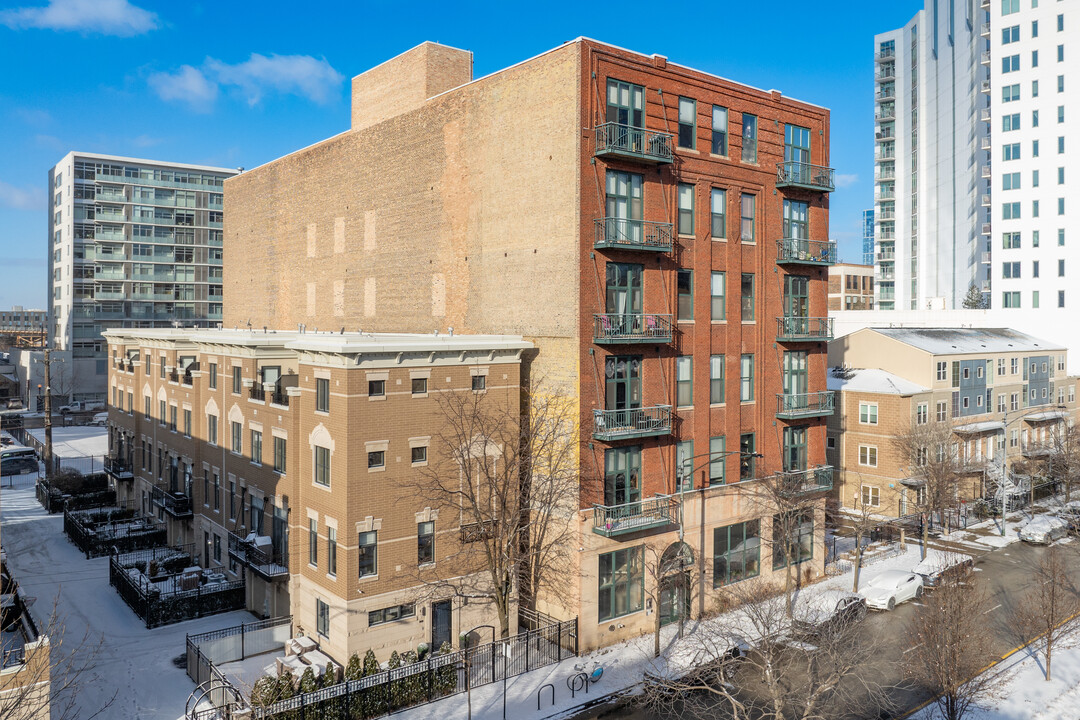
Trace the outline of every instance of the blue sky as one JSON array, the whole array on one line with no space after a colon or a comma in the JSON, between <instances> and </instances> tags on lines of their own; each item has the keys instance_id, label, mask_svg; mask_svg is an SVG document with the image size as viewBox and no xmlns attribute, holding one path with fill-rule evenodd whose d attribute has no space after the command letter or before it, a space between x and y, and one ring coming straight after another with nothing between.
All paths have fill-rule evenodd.
<instances>
[{"instance_id":1,"label":"blue sky","mask_svg":"<svg viewBox=\"0 0 1080 720\"><path fill-rule=\"evenodd\" d=\"M76 150L230 167L253 167L346 129L350 121L347 79L427 39L474 51L474 74L479 77L583 35L641 52L664 54L672 61L828 107L832 112L831 163L837 170L839 187L831 199L831 236L839 240L841 259L860 261L860 211L872 205L873 34L902 25L921 7L922 2L868 3L862 1L743 3L727 2L678 6L695 14L683 17L668 3L465 3L217 1L153 2L149 0L0 0L0 63L9 70L0 78L0 305L46 306L47 170L69 151Z\"/></svg>"}]
</instances>

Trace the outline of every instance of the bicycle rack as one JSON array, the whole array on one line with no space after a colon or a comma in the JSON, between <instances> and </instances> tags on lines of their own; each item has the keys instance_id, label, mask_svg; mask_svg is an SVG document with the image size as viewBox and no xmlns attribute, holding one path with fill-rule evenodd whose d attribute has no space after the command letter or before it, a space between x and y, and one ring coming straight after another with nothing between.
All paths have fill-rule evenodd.
<instances>
[{"instance_id":1,"label":"bicycle rack","mask_svg":"<svg viewBox=\"0 0 1080 720\"><path fill-rule=\"evenodd\" d=\"M576 692L583 689L588 695L589 681L589 677L585 672L580 672L566 679L567 685L570 690L572 695L572 699L576 697Z\"/></svg>"},{"instance_id":2,"label":"bicycle rack","mask_svg":"<svg viewBox=\"0 0 1080 720\"><path fill-rule=\"evenodd\" d=\"M537 706L538 712L541 708L541 694L545 688L550 688L551 692L551 705L554 706L555 704L555 688L553 684L549 683L543 685L538 689L537 694Z\"/></svg>"}]
</instances>

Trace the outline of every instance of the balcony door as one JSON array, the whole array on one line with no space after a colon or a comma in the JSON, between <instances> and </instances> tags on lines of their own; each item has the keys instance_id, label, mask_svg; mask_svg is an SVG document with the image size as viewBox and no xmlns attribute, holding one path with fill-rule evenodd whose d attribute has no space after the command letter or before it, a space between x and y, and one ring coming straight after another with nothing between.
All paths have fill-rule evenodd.
<instances>
[{"instance_id":1,"label":"balcony door","mask_svg":"<svg viewBox=\"0 0 1080 720\"><path fill-rule=\"evenodd\" d=\"M644 88L639 86L609 78L607 82L607 122L638 128L644 128Z\"/></svg>"},{"instance_id":2,"label":"balcony door","mask_svg":"<svg viewBox=\"0 0 1080 720\"><path fill-rule=\"evenodd\" d=\"M287 500L282 500L283 507L273 506L272 529L272 544L275 561L282 565L287 565L288 531L288 511Z\"/></svg>"},{"instance_id":3,"label":"balcony door","mask_svg":"<svg viewBox=\"0 0 1080 720\"><path fill-rule=\"evenodd\" d=\"M608 262L606 269L607 280L606 287L606 312L608 316L603 319L605 333L618 336L642 332L642 290L643 266L638 264Z\"/></svg>"},{"instance_id":4,"label":"balcony door","mask_svg":"<svg viewBox=\"0 0 1080 720\"><path fill-rule=\"evenodd\" d=\"M605 451L605 472L604 505L609 506L623 505L639 501L641 495L640 446L612 448Z\"/></svg>"},{"instance_id":5,"label":"balcony door","mask_svg":"<svg viewBox=\"0 0 1080 720\"><path fill-rule=\"evenodd\" d=\"M807 470L807 426L798 426L796 427L785 427L783 432L784 454L784 470L790 472Z\"/></svg>"},{"instance_id":6,"label":"balcony door","mask_svg":"<svg viewBox=\"0 0 1080 720\"><path fill-rule=\"evenodd\" d=\"M785 131L784 162L811 164L810 150L810 129L795 125L786 124Z\"/></svg>"},{"instance_id":7,"label":"balcony door","mask_svg":"<svg viewBox=\"0 0 1080 720\"><path fill-rule=\"evenodd\" d=\"M641 399L640 395L641 387L641 356L608 356L605 362L605 409L610 410L632 410L641 408Z\"/></svg>"},{"instance_id":8,"label":"balcony door","mask_svg":"<svg viewBox=\"0 0 1080 720\"><path fill-rule=\"evenodd\" d=\"M784 277L784 315L790 317L805 318L809 317L809 305L808 276L788 275Z\"/></svg>"},{"instance_id":9,"label":"balcony door","mask_svg":"<svg viewBox=\"0 0 1080 720\"><path fill-rule=\"evenodd\" d=\"M807 202L785 199L783 203L783 232L784 238L805 241L809 239L808 219L809 207Z\"/></svg>"},{"instance_id":10,"label":"balcony door","mask_svg":"<svg viewBox=\"0 0 1080 720\"><path fill-rule=\"evenodd\" d=\"M784 353L783 362L784 393L789 396L798 395L805 395L808 391L807 351L791 351ZM790 399L788 403L805 403L805 397L797 399Z\"/></svg>"},{"instance_id":11,"label":"balcony door","mask_svg":"<svg viewBox=\"0 0 1080 720\"><path fill-rule=\"evenodd\" d=\"M643 244L643 175L607 170L607 178L605 215L606 219L605 235L607 240L633 244Z\"/></svg>"}]
</instances>

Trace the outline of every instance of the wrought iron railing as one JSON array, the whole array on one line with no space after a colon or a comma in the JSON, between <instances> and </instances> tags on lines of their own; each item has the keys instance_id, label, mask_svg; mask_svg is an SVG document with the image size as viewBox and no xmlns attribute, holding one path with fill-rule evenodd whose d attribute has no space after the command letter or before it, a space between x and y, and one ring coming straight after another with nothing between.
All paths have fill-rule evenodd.
<instances>
[{"instance_id":1,"label":"wrought iron railing","mask_svg":"<svg viewBox=\"0 0 1080 720\"><path fill-rule=\"evenodd\" d=\"M833 336L833 318L820 317L784 316L777 318L777 337L781 340L830 340Z\"/></svg>"},{"instance_id":2,"label":"wrought iron railing","mask_svg":"<svg viewBox=\"0 0 1080 720\"><path fill-rule=\"evenodd\" d=\"M654 498L615 505L593 505L593 532L608 537L655 528L679 524L679 504L673 496L658 495Z\"/></svg>"},{"instance_id":3,"label":"wrought iron railing","mask_svg":"<svg viewBox=\"0 0 1080 720\"><path fill-rule=\"evenodd\" d=\"M795 417L831 414L834 410L834 391L820 391L808 393L780 393L776 394L777 402L777 417Z\"/></svg>"},{"instance_id":4,"label":"wrought iron railing","mask_svg":"<svg viewBox=\"0 0 1080 720\"><path fill-rule=\"evenodd\" d=\"M192 514L191 499L184 493L177 491L169 491L159 487L153 487L151 495L153 503L175 517L187 516Z\"/></svg>"},{"instance_id":5,"label":"wrought iron railing","mask_svg":"<svg viewBox=\"0 0 1080 720\"><path fill-rule=\"evenodd\" d=\"M670 342L673 337L673 329L672 316L647 313L594 313L594 341L599 344L627 342Z\"/></svg>"},{"instance_id":6,"label":"wrought iron railing","mask_svg":"<svg viewBox=\"0 0 1080 720\"><path fill-rule=\"evenodd\" d=\"M272 579L287 577L289 573L287 555L270 546L269 551L259 547L234 533L229 532L229 556L249 567L264 578Z\"/></svg>"},{"instance_id":7,"label":"wrought iron railing","mask_svg":"<svg viewBox=\"0 0 1080 720\"><path fill-rule=\"evenodd\" d=\"M638 158L652 162L669 163L673 161L674 154L671 134L653 131L638 127L612 122L599 125L595 129L597 155L614 154Z\"/></svg>"},{"instance_id":8,"label":"wrought iron railing","mask_svg":"<svg viewBox=\"0 0 1080 720\"><path fill-rule=\"evenodd\" d=\"M798 495L831 490L833 486L833 468L827 465L823 465L797 471L783 471L778 474L779 488L784 495Z\"/></svg>"},{"instance_id":9,"label":"wrought iron railing","mask_svg":"<svg viewBox=\"0 0 1080 720\"><path fill-rule=\"evenodd\" d=\"M250 388L249 395L251 399L259 401L265 401L266 392L262 384L257 383Z\"/></svg>"},{"instance_id":10,"label":"wrought iron railing","mask_svg":"<svg viewBox=\"0 0 1080 720\"><path fill-rule=\"evenodd\" d=\"M777 186L794 185L806 188L823 190L831 192L835 189L834 176L834 169L830 167L814 165L801 162L788 161L777 164Z\"/></svg>"},{"instance_id":11,"label":"wrought iron railing","mask_svg":"<svg viewBox=\"0 0 1080 720\"><path fill-rule=\"evenodd\" d=\"M837 247L835 241L825 241L796 238L787 238L777 241L777 263L835 264L837 260Z\"/></svg>"},{"instance_id":12,"label":"wrought iron railing","mask_svg":"<svg viewBox=\"0 0 1080 720\"><path fill-rule=\"evenodd\" d=\"M673 246L673 224L622 218L604 217L595 220L595 236L594 247L599 248L612 248L650 250L664 252L670 252Z\"/></svg>"},{"instance_id":13,"label":"wrought iron railing","mask_svg":"<svg viewBox=\"0 0 1080 720\"><path fill-rule=\"evenodd\" d=\"M672 406L660 405L648 407L629 409L607 410L594 409L594 437L600 440L613 440L623 438L644 437L670 434L672 427Z\"/></svg>"},{"instance_id":14,"label":"wrought iron railing","mask_svg":"<svg viewBox=\"0 0 1080 720\"><path fill-rule=\"evenodd\" d=\"M104 460L104 467L106 472L115 478L124 480L133 478L133 469L132 464L129 460L122 458L115 458L106 456Z\"/></svg>"}]
</instances>

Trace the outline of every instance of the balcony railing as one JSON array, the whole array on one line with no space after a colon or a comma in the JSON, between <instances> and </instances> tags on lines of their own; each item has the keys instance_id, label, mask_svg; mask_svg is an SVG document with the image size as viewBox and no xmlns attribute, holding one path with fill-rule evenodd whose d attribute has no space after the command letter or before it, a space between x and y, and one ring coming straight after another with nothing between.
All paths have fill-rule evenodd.
<instances>
[{"instance_id":1,"label":"balcony railing","mask_svg":"<svg viewBox=\"0 0 1080 720\"><path fill-rule=\"evenodd\" d=\"M990 108L984 108L980 110L980 121L989 123L992 119L992 114Z\"/></svg>"},{"instance_id":2,"label":"balcony railing","mask_svg":"<svg viewBox=\"0 0 1080 720\"><path fill-rule=\"evenodd\" d=\"M276 390L271 393L270 400L271 403L277 405L287 407L289 406L289 395L283 390Z\"/></svg>"},{"instance_id":3,"label":"balcony railing","mask_svg":"<svg viewBox=\"0 0 1080 720\"><path fill-rule=\"evenodd\" d=\"M875 54L875 58L877 62L886 62L895 59L895 48L886 48L884 49L880 49L878 53Z\"/></svg>"},{"instance_id":4,"label":"balcony railing","mask_svg":"<svg viewBox=\"0 0 1080 720\"><path fill-rule=\"evenodd\" d=\"M782 342L813 341L824 341L831 340L833 336L833 318L825 317L782 316L777 318L777 341Z\"/></svg>"},{"instance_id":5,"label":"balcony railing","mask_svg":"<svg viewBox=\"0 0 1080 720\"><path fill-rule=\"evenodd\" d=\"M266 395L266 391L261 383L257 383L250 388L249 395L252 400L261 401L259 402L265 401Z\"/></svg>"},{"instance_id":6,"label":"balcony railing","mask_svg":"<svg viewBox=\"0 0 1080 720\"><path fill-rule=\"evenodd\" d=\"M991 90L991 82L988 80L983 80L980 85L980 91L983 93L989 94Z\"/></svg>"},{"instance_id":7,"label":"balcony railing","mask_svg":"<svg viewBox=\"0 0 1080 720\"><path fill-rule=\"evenodd\" d=\"M644 314L624 314L604 313L594 315L594 343L599 344L671 343L673 337L672 315Z\"/></svg>"},{"instance_id":8,"label":"balcony railing","mask_svg":"<svg viewBox=\"0 0 1080 720\"><path fill-rule=\"evenodd\" d=\"M877 178L879 180L895 180L895 169L892 167L881 167L878 173Z\"/></svg>"},{"instance_id":9,"label":"balcony railing","mask_svg":"<svg viewBox=\"0 0 1080 720\"><path fill-rule=\"evenodd\" d=\"M658 495L650 499L610 506L593 505L593 532L608 538L659 528L678 525L680 521L679 514L679 504L673 496Z\"/></svg>"},{"instance_id":10,"label":"balcony railing","mask_svg":"<svg viewBox=\"0 0 1080 720\"><path fill-rule=\"evenodd\" d=\"M1035 458L1046 457L1055 453L1055 446L1049 444L1040 444L1033 443L1022 446L1022 455L1027 458Z\"/></svg>"},{"instance_id":11,"label":"balcony railing","mask_svg":"<svg viewBox=\"0 0 1080 720\"><path fill-rule=\"evenodd\" d=\"M981 139L980 144L981 150L988 151L992 149L992 141L990 137L985 137Z\"/></svg>"},{"instance_id":12,"label":"balcony railing","mask_svg":"<svg viewBox=\"0 0 1080 720\"><path fill-rule=\"evenodd\" d=\"M802 495L832 490L833 484L833 470L831 466L823 465L799 471L783 471L777 475L779 482L779 489L783 495Z\"/></svg>"},{"instance_id":13,"label":"balcony railing","mask_svg":"<svg viewBox=\"0 0 1080 720\"><path fill-rule=\"evenodd\" d=\"M594 438L601 441L612 441L624 439L661 436L670 434L672 427L672 406L660 405L640 408L615 410L604 410L594 409Z\"/></svg>"},{"instance_id":14,"label":"balcony railing","mask_svg":"<svg viewBox=\"0 0 1080 720\"><path fill-rule=\"evenodd\" d=\"M777 187L794 187L831 192L835 189L834 180L834 168L799 162L788 161L777 164Z\"/></svg>"},{"instance_id":15,"label":"balcony railing","mask_svg":"<svg viewBox=\"0 0 1080 720\"><path fill-rule=\"evenodd\" d=\"M653 164L673 162L674 154L671 134L647 130L643 128L610 122L599 125L595 129L596 156L613 156L639 160Z\"/></svg>"},{"instance_id":16,"label":"balcony railing","mask_svg":"<svg viewBox=\"0 0 1080 720\"><path fill-rule=\"evenodd\" d=\"M988 65L991 60L991 55L990 51L983 51L980 56L980 60L981 64Z\"/></svg>"},{"instance_id":17,"label":"balcony railing","mask_svg":"<svg viewBox=\"0 0 1080 720\"><path fill-rule=\"evenodd\" d=\"M990 22L985 22L980 25L980 35L984 37L989 36L990 32Z\"/></svg>"},{"instance_id":18,"label":"balcony railing","mask_svg":"<svg viewBox=\"0 0 1080 720\"><path fill-rule=\"evenodd\" d=\"M834 408L834 391L820 391L809 393L780 393L776 394L777 402L777 408L776 417L780 419L795 419L809 417L829 415L833 414Z\"/></svg>"},{"instance_id":19,"label":"balcony railing","mask_svg":"<svg viewBox=\"0 0 1080 720\"><path fill-rule=\"evenodd\" d=\"M881 251L877 253L877 261L891 261L895 260L895 251Z\"/></svg>"},{"instance_id":20,"label":"balcony railing","mask_svg":"<svg viewBox=\"0 0 1080 720\"><path fill-rule=\"evenodd\" d=\"M889 101L895 99L895 88L889 87L891 88L883 88L876 93L875 97L878 102Z\"/></svg>"},{"instance_id":21,"label":"balcony railing","mask_svg":"<svg viewBox=\"0 0 1080 720\"><path fill-rule=\"evenodd\" d=\"M168 378L169 382L175 383L179 383L180 376L178 370L174 369L168 372Z\"/></svg>"},{"instance_id":22,"label":"balcony railing","mask_svg":"<svg viewBox=\"0 0 1080 720\"><path fill-rule=\"evenodd\" d=\"M266 580L284 579L289 577L288 560L286 555L275 550L272 545L260 545L251 540L243 538L229 531L229 556L244 565Z\"/></svg>"},{"instance_id":23,"label":"balcony railing","mask_svg":"<svg viewBox=\"0 0 1080 720\"><path fill-rule=\"evenodd\" d=\"M883 106L875 115L875 121L886 121L895 120L896 115L894 106Z\"/></svg>"},{"instance_id":24,"label":"balcony railing","mask_svg":"<svg viewBox=\"0 0 1080 720\"><path fill-rule=\"evenodd\" d=\"M673 246L673 224L621 218L606 217L595 220L595 236L594 247L601 250L605 248L670 252Z\"/></svg>"},{"instance_id":25,"label":"balcony railing","mask_svg":"<svg viewBox=\"0 0 1080 720\"><path fill-rule=\"evenodd\" d=\"M881 68L875 75L876 82L886 82L896 78L895 65L889 65Z\"/></svg>"},{"instance_id":26,"label":"balcony railing","mask_svg":"<svg viewBox=\"0 0 1080 720\"><path fill-rule=\"evenodd\" d=\"M821 241L796 238L788 238L777 241L777 264L783 264L788 263L814 265L830 265L837 263L837 252L836 243L832 241Z\"/></svg>"},{"instance_id":27,"label":"balcony railing","mask_svg":"<svg viewBox=\"0 0 1080 720\"><path fill-rule=\"evenodd\" d=\"M991 199L991 195L987 194L983 194L981 197L981 205L985 207L989 207L992 203Z\"/></svg>"},{"instance_id":28,"label":"balcony railing","mask_svg":"<svg viewBox=\"0 0 1080 720\"><path fill-rule=\"evenodd\" d=\"M129 481L133 479L133 471L132 464L125 459L119 458L113 458L107 456L104 461L105 472L118 481L125 480Z\"/></svg>"},{"instance_id":29,"label":"balcony railing","mask_svg":"<svg viewBox=\"0 0 1080 720\"><path fill-rule=\"evenodd\" d=\"M986 235L991 235L991 223L983 223L981 226L981 234Z\"/></svg>"},{"instance_id":30,"label":"balcony railing","mask_svg":"<svg viewBox=\"0 0 1080 720\"><path fill-rule=\"evenodd\" d=\"M176 518L189 517L193 514L191 504L190 498L182 492L176 491L168 491L155 486L152 490L152 499L155 505L162 508L168 513Z\"/></svg>"},{"instance_id":31,"label":"balcony railing","mask_svg":"<svg viewBox=\"0 0 1080 720\"><path fill-rule=\"evenodd\" d=\"M982 166L981 172L981 176L985 179L990 179L992 176L992 170L991 165L992 164L988 163Z\"/></svg>"}]
</instances>

